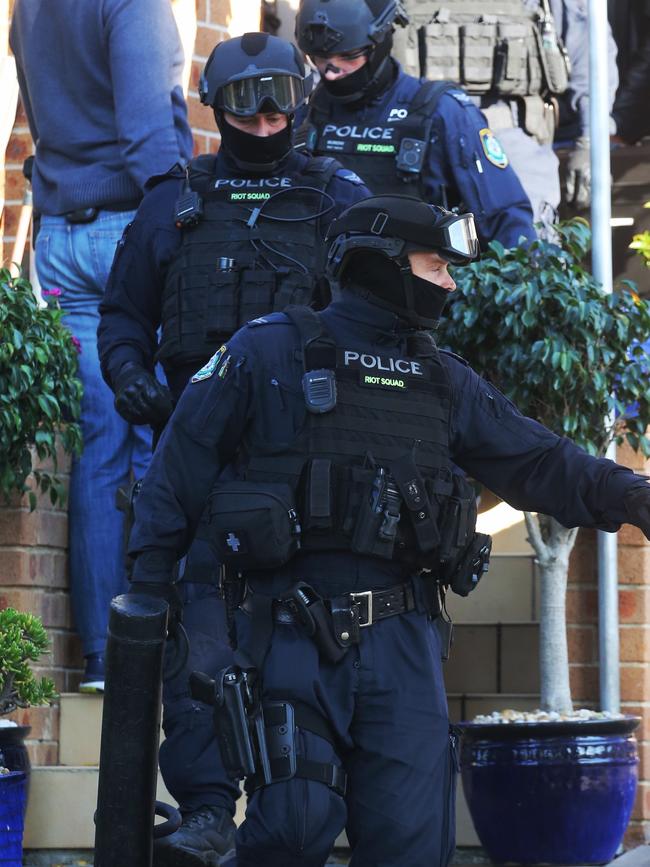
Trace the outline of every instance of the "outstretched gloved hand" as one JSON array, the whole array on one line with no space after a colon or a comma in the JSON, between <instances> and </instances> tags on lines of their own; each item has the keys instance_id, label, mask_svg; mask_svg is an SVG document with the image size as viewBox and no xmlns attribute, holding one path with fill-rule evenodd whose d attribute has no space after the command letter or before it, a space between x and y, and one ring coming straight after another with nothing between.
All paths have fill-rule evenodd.
<instances>
[{"instance_id":1,"label":"outstretched gloved hand","mask_svg":"<svg viewBox=\"0 0 650 867\"><path fill-rule=\"evenodd\" d=\"M165 423L173 411L173 403L169 389L158 381L151 373L135 362L127 362L120 370L117 376L115 384L115 409L126 421L132 424L148 424L154 426L158 426Z\"/></svg>"},{"instance_id":2,"label":"outstretched gloved hand","mask_svg":"<svg viewBox=\"0 0 650 867\"><path fill-rule=\"evenodd\" d=\"M633 489L626 494L624 498L624 503L628 517L630 523L640 528L648 540L650 540L650 483Z\"/></svg>"},{"instance_id":3,"label":"outstretched gloved hand","mask_svg":"<svg viewBox=\"0 0 650 867\"><path fill-rule=\"evenodd\" d=\"M576 141L573 149L568 158L564 180L563 198L566 204L575 208L583 209L589 206L591 199L591 175L590 152L590 139L581 135Z\"/></svg>"}]
</instances>

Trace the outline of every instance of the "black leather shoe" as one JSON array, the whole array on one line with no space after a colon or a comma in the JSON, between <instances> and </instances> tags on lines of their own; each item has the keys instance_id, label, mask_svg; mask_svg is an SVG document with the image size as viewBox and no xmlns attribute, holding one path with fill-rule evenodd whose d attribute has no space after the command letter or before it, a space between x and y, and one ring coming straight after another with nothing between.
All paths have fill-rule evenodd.
<instances>
[{"instance_id":1,"label":"black leather shoe","mask_svg":"<svg viewBox=\"0 0 650 867\"><path fill-rule=\"evenodd\" d=\"M174 834L154 841L153 867L218 867L233 854L235 846L235 825L228 811L220 807L206 806L184 814L181 827Z\"/></svg>"}]
</instances>

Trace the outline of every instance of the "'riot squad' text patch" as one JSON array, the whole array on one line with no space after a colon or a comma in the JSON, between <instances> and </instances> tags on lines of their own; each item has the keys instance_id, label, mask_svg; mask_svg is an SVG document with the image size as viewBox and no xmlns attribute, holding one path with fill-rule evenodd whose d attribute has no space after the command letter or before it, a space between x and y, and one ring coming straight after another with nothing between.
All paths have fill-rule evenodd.
<instances>
[{"instance_id":1,"label":"'riot squad' text patch","mask_svg":"<svg viewBox=\"0 0 650 867\"><path fill-rule=\"evenodd\" d=\"M360 371L360 382L361 386L380 388L399 391L406 391L408 388L408 384L405 378L387 376L374 374Z\"/></svg>"}]
</instances>

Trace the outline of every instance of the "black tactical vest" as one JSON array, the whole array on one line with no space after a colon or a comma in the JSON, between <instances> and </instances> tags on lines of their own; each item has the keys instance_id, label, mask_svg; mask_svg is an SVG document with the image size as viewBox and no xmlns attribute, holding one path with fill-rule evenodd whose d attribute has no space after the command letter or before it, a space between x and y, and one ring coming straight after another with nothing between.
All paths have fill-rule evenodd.
<instances>
[{"instance_id":1,"label":"black tactical vest","mask_svg":"<svg viewBox=\"0 0 650 867\"><path fill-rule=\"evenodd\" d=\"M310 104L310 110L306 125L298 134L305 138L307 150L316 154L333 156L362 179L374 195L397 194L427 198L422 176L431 137L433 118L438 101L445 91L455 86L452 82L425 82L407 107L395 106L390 113L391 119L376 123L356 122L343 123L334 119L336 104L322 87L317 90Z\"/></svg>"},{"instance_id":2,"label":"black tactical vest","mask_svg":"<svg viewBox=\"0 0 650 867\"><path fill-rule=\"evenodd\" d=\"M208 155L195 159L190 165L189 181L192 189L200 194L203 201L203 214L197 225L183 229L180 249L167 270L161 310L162 335L158 358L167 366L176 367L193 362L201 364L240 327L252 319L270 311L280 311L292 304L308 304L312 302L324 253L319 217L332 203L322 195L339 166L334 159L309 159L299 171L291 170L275 177L257 178L220 178L215 173L215 157Z\"/></svg>"},{"instance_id":3,"label":"black tactical vest","mask_svg":"<svg viewBox=\"0 0 650 867\"><path fill-rule=\"evenodd\" d=\"M454 498L455 485L449 453L450 384L434 343L426 334L415 335L407 357L398 355L394 349L372 354L337 345L325 330L320 317L313 310L289 308L286 312L302 333L304 370L330 375L336 382L336 403L332 411L316 414L308 411L306 422L293 442L270 449L267 442L251 438L244 443L247 456L244 478L252 482L288 483L295 493L304 550L343 550L404 561L415 566L438 564L442 537L449 522L448 505ZM391 496L400 515L398 531L391 545L378 538L375 524ZM442 540L448 549L468 529L456 513L452 539Z\"/></svg>"}]
</instances>

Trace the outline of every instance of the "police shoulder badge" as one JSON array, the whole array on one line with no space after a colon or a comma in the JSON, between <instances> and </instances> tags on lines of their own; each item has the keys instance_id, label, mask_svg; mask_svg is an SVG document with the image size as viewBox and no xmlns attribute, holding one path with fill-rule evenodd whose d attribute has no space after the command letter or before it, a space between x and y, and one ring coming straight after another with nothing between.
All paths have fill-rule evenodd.
<instances>
[{"instance_id":1,"label":"police shoulder badge","mask_svg":"<svg viewBox=\"0 0 650 867\"><path fill-rule=\"evenodd\" d=\"M227 345L223 344L217 351L201 369L197 373L192 376L191 382L194 383L200 382L212 376L216 370L222 357L227 350Z\"/></svg>"},{"instance_id":2,"label":"police shoulder badge","mask_svg":"<svg viewBox=\"0 0 650 867\"><path fill-rule=\"evenodd\" d=\"M490 162L499 168L504 169L510 164L507 156L500 143L492 131L488 128L482 128L479 133L482 146L485 155Z\"/></svg>"}]
</instances>

